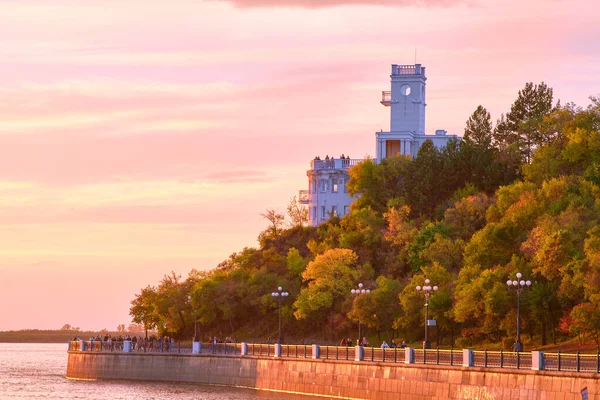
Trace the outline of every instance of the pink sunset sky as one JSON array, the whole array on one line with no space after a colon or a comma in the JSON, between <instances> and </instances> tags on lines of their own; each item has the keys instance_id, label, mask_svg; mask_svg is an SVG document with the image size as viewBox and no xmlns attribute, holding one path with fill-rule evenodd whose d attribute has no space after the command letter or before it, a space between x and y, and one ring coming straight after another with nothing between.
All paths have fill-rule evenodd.
<instances>
[{"instance_id":1,"label":"pink sunset sky","mask_svg":"<svg viewBox=\"0 0 600 400\"><path fill-rule=\"evenodd\" d=\"M0 2L0 330L31 328L57 329L67 323L86 329L115 329L119 323L129 324L129 303L143 286L157 284L163 275L174 271L186 277L190 269L210 270L232 253L257 244L256 239L267 223L259 214L269 207L283 212L289 199L307 186L306 171L313 156L349 154L353 159L375 154L374 131L389 129L388 110L379 104L382 90L389 90L390 64L414 64L416 47L417 61L427 67L428 85L427 130L443 129L461 136L467 117L482 103L495 119L508 110L524 83L545 81L562 101L588 105L588 96L600 94L600 8L596 0L370 0L242 0L220 1L178 0L27 0Z\"/></svg>"}]
</instances>

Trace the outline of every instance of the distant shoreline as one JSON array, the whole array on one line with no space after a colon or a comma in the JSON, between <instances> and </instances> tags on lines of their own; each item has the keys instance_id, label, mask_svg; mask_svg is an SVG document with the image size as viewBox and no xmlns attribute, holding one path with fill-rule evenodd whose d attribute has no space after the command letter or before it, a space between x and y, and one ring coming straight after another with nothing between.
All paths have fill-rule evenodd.
<instances>
[{"instance_id":1,"label":"distant shoreline","mask_svg":"<svg viewBox=\"0 0 600 400\"><path fill-rule=\"evenodd\" d=\"M76 336L80 337L87 340L91 336L95 336L100 332L96 331L85 331L63 330L19 330L15 331L0 331L0 343L66 343L71 340ZM133 333L127 333L110 331L106 333L106 331L101 334L108 334L114 336L129 334L135 334ZM139 335L136 331L135 335Z\"/></svg>"}]
</instances>

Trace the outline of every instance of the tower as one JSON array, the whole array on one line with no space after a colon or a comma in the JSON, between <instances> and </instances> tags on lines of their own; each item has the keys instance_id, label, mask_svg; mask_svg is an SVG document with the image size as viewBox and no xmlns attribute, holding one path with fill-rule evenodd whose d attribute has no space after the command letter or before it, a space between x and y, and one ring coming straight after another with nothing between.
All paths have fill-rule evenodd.
<instances>
[{"instance_id":1,"label":"tower","mask_svg":"<svg viewBox=\"0 0 600 400\"><path fill-rule=\"evenodd\" d=\"M376 162L380 163L383 159L399 155L405 155L416 157L420 147L426 140L430 140L438 148L445 146L449 140L454 138L458 139L457 135L447 135L445 130L441 129L436 130L434 135L426 135L425 130L425 87L426 83L425 68L421 64L409 65L403 65L393 64L391 75L391 90L382 92L381 104L390 108L390 132L376 132ZM315 158L307 172L308 180L308 189L299 191L299 202L308 206L309 216L309 225L316 226L332 216L338 216L343 217L350 212L350 205L354 199L347 191L346 184L349 179L348 169L363 161L362 159L351 159L342 155L338 158Z\"/></svg>"},{"instance_id":2,"label":"tower","mask_svg":"<svg viewBox=\"0 0 600 400\"><path fill-rule=\"evenodd\" d=\"M392 64L391 90L382 92L381 104L390 108L390 132L377 132L377 160L401 154L415 156L419 136L425 136L425 89L426 83L425 68L421 64L409 65L402 65Z\"/></svg>"}]
</instances>

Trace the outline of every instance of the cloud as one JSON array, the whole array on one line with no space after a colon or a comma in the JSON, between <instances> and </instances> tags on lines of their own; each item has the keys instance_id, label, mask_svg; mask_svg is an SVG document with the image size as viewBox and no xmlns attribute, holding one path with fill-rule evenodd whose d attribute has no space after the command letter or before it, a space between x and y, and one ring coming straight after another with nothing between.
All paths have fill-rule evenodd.
<instances>
[{"instance_id":1,"label":"cloud","mask_svg":"<svg viewBox=\"0 0 600 400\"><path fill-rule=\"evenodd\" d=\"M440 6L450 6L460 4L469 3L465 0L219 0L226 1L240 8L256 8L279 7L310 8L324 8L342 6L393 6L402 7L415 6L419 7Z\"/></svg>"}]
</instances>

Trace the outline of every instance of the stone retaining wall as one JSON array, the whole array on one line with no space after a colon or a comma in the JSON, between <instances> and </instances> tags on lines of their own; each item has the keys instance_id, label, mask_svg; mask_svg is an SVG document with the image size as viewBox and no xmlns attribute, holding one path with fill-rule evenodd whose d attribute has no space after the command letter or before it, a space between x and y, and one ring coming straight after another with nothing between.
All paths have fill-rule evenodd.
<instances>
[{"instance_id":1,"label":"stone retaining wall","mask_svg":"<svg viewBox=\"0 0 600 400\"><path fill-rule=\"evenodd\" d=\"M413 399L417 400L434 399L518 399L571 400L582 399L582 390L587 389L588 399L600 400L600 374L498 369L486 368L405 364L391 364L311 359L285 359L269 357L196 355L186 354L93 353L69 351L68 356L67 378L78 379L120 379L173 381L249 388L281 392L299 393L338 398L369 399Z\"/></svg>"}]
</instances>

